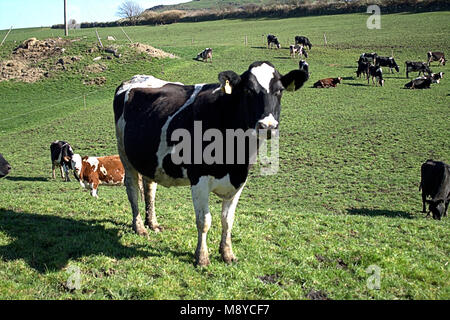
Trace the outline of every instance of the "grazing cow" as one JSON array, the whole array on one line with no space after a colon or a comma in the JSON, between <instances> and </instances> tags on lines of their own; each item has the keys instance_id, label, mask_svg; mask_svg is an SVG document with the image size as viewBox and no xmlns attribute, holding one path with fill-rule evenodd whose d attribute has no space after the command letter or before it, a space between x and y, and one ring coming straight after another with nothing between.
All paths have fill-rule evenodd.
<instances>
[{"instance_id":1,"label":"grazing cow","mask_svg":"<svg viewBox=\"0 0 450 320\"><path fill-rule=\"evenodd\" d=\"M358 60L358 68L356 72L357 77L360 78L361 75L365 75L368 79L369 77L369 68L370 64L369 62L360 60L359 62Z\"/></svg>"},{"instance_id":2,"label":"grazing cow","mask_svg":"<svg viewBox=\"0 0 450 320\"><path fill-rule=\"evenodd\" d=\"M439 65L443 65L445 66L446 61L445 56L443 52L431 52L431 51L427 53L427 56L428 66L430 66L432 61L439 61Z\"/></svg>"},{"instance_id":3,"label":"grazing cow","mask_svg":"<svg viewBox=\"0 0 450 320\"><path fill-rule=\"evenodd\" d=\"M371 53L365 53L361 54L359 59L358 61L367 62L371 62L375 65L378 57L377 53L373 52Z\"/></svg>"},{"instance_id":4,"label":"grazing cow","mask_svg":"<svg viewBox=\"0 0 450 320\"><path fill-rule=\"evenodd\" d=\"M124 168L118 155L99 157L90 157L86 156L82 158L79 154L74 154L71 159L75 177L83 188L90 189L91 196L98 198L97 191L99 184L114 185L123 185L125 175Z\"/></svg>"},{"instance_id":5,"label":"grazing cow","mask_svg":"<svg viewBox=\"0 0 450 320\"><path fill-rule=\"evenodd\" d=\"M307 52L305 51L303 45L299 45L298 44L294 45L290 45L290 53L291 57L295 58L295 54L297 53L299 57L300 56L304 55L306 59L308 56Z\"/></svg>"},{"instance_id":6,"label":"grazing cow","mask_svg":"<svg viewBox=\"0 0 450 320\"><path fill-rule=\"evenodd\" d=\"M281 45L278 40L276 36L274 35L269 34L267 37L268 48L272 48L273 44L274 46L275 44L278 49L281 48Z\"/></svg>"},{"instance_id":7,"label":"grazing cow","mask_svg":"<svg viewBox=\"0 0 450 320\"><path fill-rule=\"evenodd\" d=\"M300 60L299 63L299 70L303 70L306 74L310 75L309 70L309 66L307 62L303 60Z\"/></svg>"},{"instance_id":8,"label":"grazing cow","mask_svg":"<svg viewBox=\"0 0 450 320\"><path fill-rule=\"evenodd\" d=\"M224 71L219 74L219 83L213 84L181 85L170 83L153 85L151 81L144 81L140 88L124 82L116 90L114 101L114 111L119 154L125 169L125 184L133 215L133 230L142 235L148 234L138 210L138 174L142 174L146 213L145 223L153 230L158 231L160 227L157 222L154 205L157 183L167 187L174 186L190 185L196 218L198 234L198 241L195 255L196 265L203 266L209 264L208 250L206 241L207 233L211 225L211 216L208 205L210 191L222 198L222 238L220 244L221 257L225 262L230 263L235 260L231 244L231 232L236 207L247 178L251 164L246 156L256 155L256 150L251 151L244 141L245 149L239 148L233 144L235 134L231 134L231 149L220 144L214 150L216 155L221 155L218 160L211 161L202 156L211 151L210 145L202 141L203 133L214 131L214 144L218 138L225 139L225 132L247 132L254 136L259 129L277 129L280 113L280 104L283 90L298 90L309 77L303 70L294 70L282 76L270 62L255 62L241 76L231 71ZM183 159L174 158L182 133L189 136L182 139L183 148ZM241 155L247 159L236 162L236 157ZM264 139L268 134L258 134L259 139Z\"/></svg>"},{"instance_id":9,"label":"grazing cow","mask_svg":"<svg viewBox=\"0 0 450 320\"><path fill-rule=\"evenodd\" d=\"M422 212L426 213L426 203L429 203L429 211L431 211L434 219L440 220L442 216L446 216L450 200L450 166L444 162L428 159L421 167L421 180L419 190L422 190L422 196L423 208ZM426 200L429 195L432 200Z\"/></svg>"},{"instance_id":10,"label":"grazing cow","mask_svg":"<svg viewBox=\"0 0 450 320\"><path fill-rule=\"evenodd\" d=\"M370 76L372 79L372 83L376 85L376 87L379 83L381 87L382 86L384 85L384 81L382 72L382 68L378 65L370 65L368 71L369 72L367 80L368 80L368 85L370 82ZM376 79L376 82L374 82L374 79Z\"/></svg>"},{"instance_id":11,"label":"grazing cow","mask_svg":"<svg viewBox=\"0 0 450 320\"><path fill-rule=\"evenodd\" d=\"M11 168L10 164L8 162L3 156L4 155L0 154L0 178L2 178L4 177L10 172Z\"/></svg>"},{"instance_id":12,"label":"grazing cow","mask_svg":"<svg viewBox=\"0 0 450 320\"><path fill-rule=\"evenodd\" d=\"M432 72L428 65L424 62L415 62L407 61L405 62L406 68L405 66L406 73L406 77L409 78L409 72L415 72L415 71L419 72L418 75L419 77L421 73L425 74L426 71L430 76Z\"/></svg>"},{"instance_id":13,"label":"grazing cow","mask_svg":"<svg viewBox=\"0 0 450 320\"><path fill-rule=\"evenodd\" d=\"M211 63L212 63L212 48L205 48L205 50L204 50L198 54L196 59L198 60L202 59L204 61L202 62L207 62L209 58Z\"/></svg>"},{"instance_id":14,"label":"grazing cow","mask_svg":"<svg viewBox=\"0 0 450 320\"><path fill-rule=\"evenodd\" d=\"M396 60L392 57L378 56L376 60L376 64L383 67L389 67L391 72L392 74L394 68L398 73L399 71L399 67L395 61Z\"/></svg>"},{"instance_id":15,"label":"grazing cow","mask_svg":"<svg viewBox=\"0 0 450 320\"><path fill-rule=\"evenodd\" d=\"M438 72L440 73L433 73L430 75L428 75L416 78L405 85L405 88L414 89L429 89L431 84L434 83L439 83L441 78L442 78L444 73L442 72Z\"/></svg>"},{"instance_id":16,"label":"grazing cow","mask_svg":"<svg viewBox=\"0 0 450 320\"><path fill-rule=\"evenodd\" d=\"M295 44L300 44L304 46L306 46L311 50L312 45L308 38L304 36L295 36Z\"/></svg>"},{"instance_id":17,"label":"grazing cow","mask_svg":"<svg viewBox=\"0 0 450 320\"><path fill-rule=\"evenodd\" d=\"M342 78L340 77L336 78L327 78L319 80L313 84L313 87L316 88L323 88L336 87L338 83L340 83L342 82Z\"/></svg>"},{"instance_id":18,"label":"grazing cow","mask_svg":"<svg viewBox=\"0 0 450 320\"><path fill-rule=\"evenodd\" d=\"M52 178L54 179L56 178L55 173L55 168L58 167L60 168L61 176L64 181L70 181L69 174L69 169L72 169L71 163L71 159L74 153L72 148L68 142L62 141L57 140L52 142L50 146L51 157L52 167Z\"/></svg>"}]
</instances>

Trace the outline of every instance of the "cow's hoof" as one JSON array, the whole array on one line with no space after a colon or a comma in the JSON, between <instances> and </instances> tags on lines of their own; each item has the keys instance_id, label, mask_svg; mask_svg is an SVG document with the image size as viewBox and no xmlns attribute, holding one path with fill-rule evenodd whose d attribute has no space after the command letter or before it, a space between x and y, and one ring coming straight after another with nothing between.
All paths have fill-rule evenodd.
<instances>
[{"instance_id":1,"label":"cow's hoof","mask_svg":"<svg viewBox=\"0 0 450 320\"><path fill-rule=\"evenodd\" d=\"M234 262L237 262L238 260L231 250L228 249L227 251L225 248L225 250L221 248L219 251L224 262L228 264L230 264Z\"/></svg>"},{"instance_id":2,"label":"cow's hoof","mask_svg":"<svg viewBox=\"0 0 450 320\"><path fill-rule=\"evenodd\" d=\"M205 267L209 265L210 263L209 258L207 257L202 257L200 258L196 258L195 265L197 267Z\"/></svg>"},{"instance_id":3,"label":"cow's hoof","mask_svg":"<svg viewBox=\"0 0 450 320\"><path fill-rule=\"evenodd\" d=\"M147 226L152 230L157 233L161 232L165 229L163 227L158 224L153 224L146 221L145 224Z\"/></svg>"},{"instance_id":4,"label":"cow's hoof","mask_svg":"<svg viewBox=\"0 0 450 320\"><path fill-rule=\"evenodd\" d=\"M148 237L148 232L145 227L141 226L142 227L133 227L133 229L137 234L141 236Z\"/></svg>"}]
</instances>

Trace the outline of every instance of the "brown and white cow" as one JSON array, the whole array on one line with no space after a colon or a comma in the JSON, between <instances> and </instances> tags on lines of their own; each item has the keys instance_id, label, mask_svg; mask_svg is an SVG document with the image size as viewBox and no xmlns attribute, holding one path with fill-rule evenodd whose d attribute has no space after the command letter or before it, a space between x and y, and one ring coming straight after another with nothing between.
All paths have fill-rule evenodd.
<instances>
[{"instance_id":1,"label":"brown and white cow","mask_svg":"<svg viewBox=\"0 0 450 320\"><path fill-rule=\"evenodd\" d=\"M123 185L125 174L124 168L120 159L119 155L99 157L90 157L86 156L82 158L79 154L74 154L72 157L72 165L75 177L80 183L82 187L91 190L91 195L98 198L97 193L98 186L101 184L112 185Z\"/></svg>"},{"instance_id":2,"label":"brown and white cow","mask_svg":"<svg viewBox=\"0 0 450 320\"><path fill-rule=\"evenodd\" d=\"M342 82L342 78L340 77L336 77L338 78L327 78L316 81L313 86L315 88L323 88L336 87L338 83L340 83Z\"/></svg>"}]
</instances>

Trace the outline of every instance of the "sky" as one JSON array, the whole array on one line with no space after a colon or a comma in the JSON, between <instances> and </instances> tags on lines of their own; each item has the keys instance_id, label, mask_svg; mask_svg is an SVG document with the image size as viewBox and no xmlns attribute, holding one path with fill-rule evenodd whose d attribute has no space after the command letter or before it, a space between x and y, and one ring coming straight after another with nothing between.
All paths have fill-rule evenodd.
<instances>
[{"instance_id":1,"label":"sky","mask_svg":"<svg viewBox=\"0 0 450 320\"><path fill-rule=\"evenodd\" d=\"M8 29L12 26L15 28L22 28L48 26L64 23L64 0L0 0L0 30ZM126 0L67 0L68 9L67 20L74 19L79 23L82 22L104 22L117 20L120 18L116 15L118 7ZM144 10L154 6L162 4L166 5L187 2L191 0L132 0L140 5Z\"/></svg>"}]
</instances>

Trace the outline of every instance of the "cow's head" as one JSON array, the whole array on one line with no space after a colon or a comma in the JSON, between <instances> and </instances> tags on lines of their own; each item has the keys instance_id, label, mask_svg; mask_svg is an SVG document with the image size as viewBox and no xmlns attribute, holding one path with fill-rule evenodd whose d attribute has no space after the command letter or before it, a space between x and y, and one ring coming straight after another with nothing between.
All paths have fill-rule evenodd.
<instances>
[{"instance_id":1,"label":"cow's head","mask_svg":"<svg viewBox=\"0 0 450 320\"><path fill-rule=\"evenodd\" d=\"M71 164L72 168L74 171L74 175L77 180L81 179L80 178L81 173L82 169L82 159L80 155L78 154L74 154L71 159Z\"/></svg>"},{"instance_id":2,"label":"cow's head","mask_svg":"<svg viewBox=\"0 0 450 320\"><path fill-rule=\"evenodd\" d=\"M389 58L390 60L391 67L394 67L397 72L399 72L399 67L394 58L392 57Z\"/></svg>"},{"instance_id":3,"label":"cow's head","mask_svg":"<svg viewBox=\"0 0 450 320\"><path fill-rule=\"evenodd\" d=\"M5 176L10 172L11 168L11 167L4 157L0 153L0 178L4 177Z\"/></svg>"},{"instance_id":4,"label":"cow's head","mask_svg":"<svg viewBox=\"0 0 450 320\"><path fill-rule=\"evenodd\" d=\"M444 214L445 210L445 202L443 199L435 200L437 199L433 199L431 200L427 200L427 201L429 205L429 211L431 211L433 216L433 219L441 220L441 218Z\"/></svg>"},{"instance_id":5,"label":"cow's head","mask_svg":"<svg viewBox=\"0 0 450 320\"><path fill-rule=\"evenodd\" d=\"M441 81L439 80L443 78L443 76L444 72L441 72L437 73L432 73L430 76L432 80L432 83L438 83Z\"/></svg>"},{"instance_id":6,"label":"cow's head","mask_svg":"<svg viewBox=\"0 0 450 320\"><path fill-rule=\"evenodd\" d=\"M219 73L219 79L222 89L225 93L230 95L235 102L235 107L240 115L241 120L245 122L245 127L253 129L266 129L271 130L277 128L279 120L281 108L281 99L283 90L294 91L300 88L308 79L309 75L303 70L293 70L285 75L281 75L270 62L265 61L263 62L255 62L249 66L248 70L239 76L232 71L227 71Z\"/></svg>"}]
</instances>

